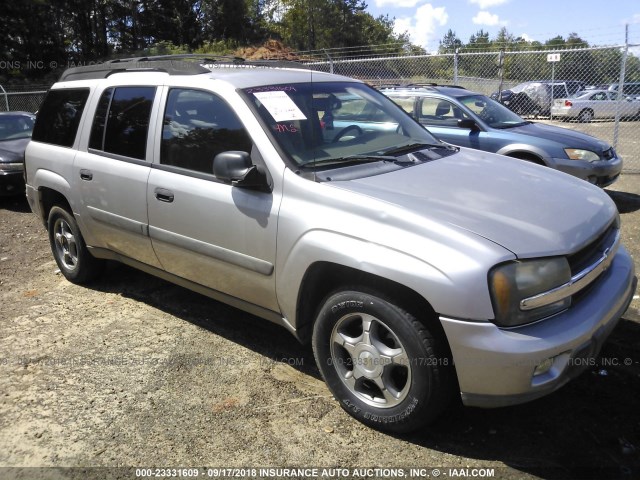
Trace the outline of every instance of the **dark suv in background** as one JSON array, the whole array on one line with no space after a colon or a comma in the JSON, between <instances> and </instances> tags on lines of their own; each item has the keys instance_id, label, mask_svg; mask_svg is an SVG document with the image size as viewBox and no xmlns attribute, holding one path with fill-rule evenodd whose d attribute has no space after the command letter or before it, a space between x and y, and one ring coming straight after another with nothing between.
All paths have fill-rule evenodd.
<instances>
[{"instance_id":1,"label":"dark suv in background","mask_svg":"<svg viewBox=\"0 0 640 480\"><path fill-rule=\"evenodd\" d=\"M557 80L553 82L545 80L541 81L531 81L522 83L510 89L494 92L491 96L492 99L499 101L516 113L520 115L549 115L553 100L559 98L566 98L586 88L585 82L569 80Z\"/></svg>"}]
</instances>

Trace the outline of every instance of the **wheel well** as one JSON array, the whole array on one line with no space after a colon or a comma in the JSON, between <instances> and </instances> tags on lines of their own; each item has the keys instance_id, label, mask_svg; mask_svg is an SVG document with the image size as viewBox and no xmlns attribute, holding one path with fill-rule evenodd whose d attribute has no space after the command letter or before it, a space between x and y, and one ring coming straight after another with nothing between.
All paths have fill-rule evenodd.
<instances>
[{"instance_id":1,"label":"wheel well","mask_svg":"<svg viewBox=\"0 0 640 480\"><path fill-rule=\"evenodd\" d=\"M528 152L509 152L507 156L527 161L538 164L543 166L547 165L540 157L535 154Z\"/></svg>"},{"instance_id":2,"label":"wheel well","mask_svg":"<svg viewBox=\"0 0 640 480\"><path fill-rule=\"evenodd\" d=\"M440 323L437 319L437 314L427 300L416 292L403 285L388 279L340 265L327 262L317 262L310 267L304 276L298 297L297 310L297 324L298 338L304 343L310 343L316 314L324 298L341 286L356 285L372 289L389 297L411 311L424 322L429 322L429 326L435 329L444 336L444 332Z\"/></svg>"},{"instance_id":3,"label":"wheel well","mask_svg":"<svg viewBox=\"0 0 640 480\"><path fill-rule=\"evenodd\" d=\"M42 220L46 225L51 208L57 205L71 213L73 213L69 203L65 196L55 190L43 186L40 190L41 211L43 216Z\"/></svg>"}]
</instances>

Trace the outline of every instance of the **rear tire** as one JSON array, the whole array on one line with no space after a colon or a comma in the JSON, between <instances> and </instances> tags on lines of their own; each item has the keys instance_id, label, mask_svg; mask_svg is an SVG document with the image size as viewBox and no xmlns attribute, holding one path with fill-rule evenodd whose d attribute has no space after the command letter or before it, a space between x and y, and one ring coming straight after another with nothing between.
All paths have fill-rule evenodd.
<instances>
[{"instance_id":1,"label":"rear tire","mask_svg":"<svg viewBox=\"0 0 640 480\"><path fill-rule=\"evenodd\" d=\"M359 288L342 290L329 295L320 309L314 327L312 341L315 359L326 383L344 410L358 420L378 430L395 433L403 433L419 429L435 419L447 405L452 391L453 373L452 362L444 347L445 338L438 338L412 314L376 293L368 293Z\"/></svg>"},{"instance_id":2,"label":"rear tire","mask_svg":"<svg viewBox=\"0 0 640 480\"><path fill-rule=\"evenodd\" d=\"M48 219L48 232L51 249L56 262L61 272L67 280L79 284L85 283L97 277L104 270L104 260L93 257L87 248L76 221L72 214L60 207L54 206L50 211Z\"/></svg>"},{"instance_id":3,"label":"rear tire","mask_svg":"<svg viewBox=\"0 0 640 480\"><path fill-rule=\"evenodd\" d=\"M581 111L578 117L578 121L581 123L589 123L593 120L594 116L593 112L590 110L586 109L586 110Z\"/></svg>"}]
</instances>

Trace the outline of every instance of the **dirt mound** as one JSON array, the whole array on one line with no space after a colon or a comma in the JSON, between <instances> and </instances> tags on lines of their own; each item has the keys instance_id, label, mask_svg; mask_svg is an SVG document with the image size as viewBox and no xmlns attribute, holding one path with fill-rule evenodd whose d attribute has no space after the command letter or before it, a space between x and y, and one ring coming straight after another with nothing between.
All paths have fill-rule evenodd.
<instances>
[{"instance_id":1,"label":"dirt mound","mask_svg":"<svg viewBox=\"0 0 640 480\"><path fill-rule=\"evenodd\" d=\"M260 46L256 47L245 47L238 49L234 55L250 60L278 59L283 60L299 60L300 58L288 47L278 40L270 39Z\"/></svg>"}]
</instances>

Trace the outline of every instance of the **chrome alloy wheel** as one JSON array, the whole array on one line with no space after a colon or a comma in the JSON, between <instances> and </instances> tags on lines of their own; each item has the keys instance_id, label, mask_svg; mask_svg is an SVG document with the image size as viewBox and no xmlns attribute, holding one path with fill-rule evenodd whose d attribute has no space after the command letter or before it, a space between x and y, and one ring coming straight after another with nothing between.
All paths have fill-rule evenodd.
<instances>
[{"instance_id":1,"label":"chrome alloy wheel","mask_svg":"<svg viewBox=\"0 0 640 480\"><path fill-rule=\"evenodd\" d=\"M350 313L337 321L333 329L330 342L331 360L342 381L353 394L365 403L380 408L390 408L399 404L407 397L411 384L411 365L405 349L395 333L385 324L374 316L363 313Z\"/></svg>"},{"instance_id":2,"label":"chrome alloy wheel","mask_svg":"<svg viewBox=\"0 0 640 480\"><path fill-rule=\"evenodd\" d=\"M54 243L57 256L66 269L71 271L75 269L78 263L78 245L75 236L71 227L64 218L58 218L55 222L53 232Z\"/></svg>"}]
</instances>

